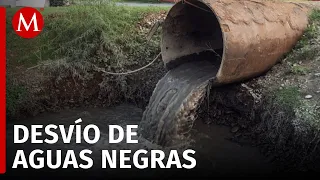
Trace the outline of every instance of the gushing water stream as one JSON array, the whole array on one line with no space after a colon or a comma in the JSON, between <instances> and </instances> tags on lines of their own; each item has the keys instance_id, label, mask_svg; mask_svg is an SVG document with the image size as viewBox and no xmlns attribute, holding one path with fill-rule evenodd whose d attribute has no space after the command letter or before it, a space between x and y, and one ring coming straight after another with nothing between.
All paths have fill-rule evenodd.
<instances>
[{"instance_id":1,"label":"gushing water stream","mask_svg":"<svg viewBox=\"0 0 320 180\"><path fill-rule=\"evenodd\" d=\"M203 60L198 60L182 64L169 71L157 84L152 96L146 109L139 127L140 127L140 134L145 138L157 144L164 146L169 146L179 144L185 139L187 139L195 119L197 106L198 106L203 98L210 80L214 79L218 70L218 65L217 65L211 61Z\"/></svg>"}]
</instances>

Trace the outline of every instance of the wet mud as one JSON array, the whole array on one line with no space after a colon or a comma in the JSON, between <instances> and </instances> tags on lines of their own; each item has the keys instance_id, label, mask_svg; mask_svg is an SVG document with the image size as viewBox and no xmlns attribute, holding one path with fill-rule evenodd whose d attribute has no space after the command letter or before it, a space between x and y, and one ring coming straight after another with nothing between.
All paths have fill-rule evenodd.
<instances>
[{"instance_id":1,"label":"wet mud","mask_svg":"<svg viewBox=\"0 0 320 180\"><path fill-rule=\"evenodd\" d=\"M112 177L153 177L157 175L173 177L178 176L185 176L187 172L192 176L202 177L207 176L227 176L256 174L261 175L269 174L274 171L273 164L269 163L265 157L259 152L258 148L247 145L242 146L229 140L232 135L230 128L225 126L211 125L204 124L201 120L197 120L190 133L192 137L190 140L190 149L196 150L195 158L197 161L197 166L192 170L178 170L174 168L170 170L160 169L139 170L137 169L101 169L101 162L100 151L105 149L109 150L114 149L129 149L133 150L146 148L150 142L140 139L138 144L128 144L124 143L116 144L108 144L108 125L117 124L123 126L131 124L139 124L143 114L143 110L127 103L119 106L111 108L80 108L72 110L65 110L58 113L45 113L35 117L7 124L7 144L8 174L14 175L33 174L39 174L43 171L47 174L45 170L22 169L21 166L18 171L11 169L14 157L17 150L24 149L26 156L34 149L40 149L44 150L48 149L55 150L60 149L64 155L68 149L72 149L77 153L84 149L90 149L94 153L90 156L94 161L94 167L90 170L74 169L70 175L75 175L75 173L84 173L89 176L106 176L115 175ZM71 144L65 144L60 141L54 145L42 144L33 144L29 143L23 144L13 144L13 124L23 124L27 126L38 124L46 125L51 124L62 124L66 125L73 124L78 118L82 118L82 125L93 124L97 125L101 131L101 136L99 142L93 145L87 144L76 144L74 138ZM67 171L68 174L71 169L59 169L59 172ZM52 175L60 175L52 170ZM201 172L201 174L194 173Z\"/></svg>"}]
</instances>

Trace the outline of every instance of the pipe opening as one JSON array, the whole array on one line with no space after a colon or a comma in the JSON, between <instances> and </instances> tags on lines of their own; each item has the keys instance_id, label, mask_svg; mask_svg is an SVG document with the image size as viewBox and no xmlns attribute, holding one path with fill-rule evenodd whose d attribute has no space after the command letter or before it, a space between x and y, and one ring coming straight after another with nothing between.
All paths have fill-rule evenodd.
<instances>
[{"instance_id":1,"label":"pipe opening","mask_svg":"<svg viewBox=\"0 0 320 180\"><path fill-rule=\"evenodd\" d=\"M187 1L178 3L172 7L163 25L163 30L161 48L163 61L168 69L170 69L182 63L197 60L209 60L220 66L221 61L223 54L223 34L218 20L216 16L208 6L202 2L197 0L187 0Z\"/></svg>"}]
</instances>

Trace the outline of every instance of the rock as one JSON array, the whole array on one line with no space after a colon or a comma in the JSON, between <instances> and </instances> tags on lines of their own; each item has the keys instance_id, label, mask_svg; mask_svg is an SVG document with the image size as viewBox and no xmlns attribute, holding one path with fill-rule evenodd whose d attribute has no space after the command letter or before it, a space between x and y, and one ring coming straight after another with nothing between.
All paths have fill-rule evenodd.
<instances>
[{"instance_id":1,"label":"rock","mask_svg":"<svg viewBox=\"0 0 320 180\"><path fill-rule=\"evenodd\" d=\"M237 126L235 128L234 126L231 130L232 133L237 133L235 132L239 131L240 128Z\"/></svg>"},{"instance_id":2,"label":"rock","mask_svg":"<svg viewBox=\"0 0 320 180\"><path fill-rule=\"evenodd\" d=\"M306 94L305 99L311 99L312 97L312 95L307 95Z\"/></svg>"},{"instance_id":3,"label":"rock","mask_svg":"<svg viewBox=\"0 0 320 180\"><path fill-rule=\"evenodd\" d=\"M315 76L320 77L320 73L316 73Z\"/></svg>"}]
</instances>

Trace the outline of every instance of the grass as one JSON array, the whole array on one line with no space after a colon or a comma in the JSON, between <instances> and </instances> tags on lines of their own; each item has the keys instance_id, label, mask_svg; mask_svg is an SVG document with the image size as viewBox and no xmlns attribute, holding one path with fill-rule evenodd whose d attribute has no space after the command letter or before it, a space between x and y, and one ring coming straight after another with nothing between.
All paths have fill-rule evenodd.
<instances>
[{"instance_id":1,"label":"grass","mask_svg":"<svg viewBox=\"0 0 320 180\"><path fill-rule=\"evenodd\" d=\"M19 8L8 8L7 11L7 49L8 53L9 65L12 64L15 66L18 65L24 65L28 66L36 64L39 58L42 59L44 58L40 57L36 57L38 56L37 50L38 52L38 46L42 45L41 44L41 40L43 36L42 33L40 36L33 39L24 39L15 34L14 30L13 32L11 21L14 14ZM46 17L51 14L55 14L62 13L66 11L66 8L62 7L53 8L49 7L51 8L47 8L42 12L41 12L44 16L45 21L45 25L46 25L51 22L48 22Z\"/></svg>"},{"instance_id":2,"label":"grass","mask_svg":"<svg viewBox=\"0 0 320 180\"><path fill-rule=\"evenodd\" d=\"M293 74L300 75L304 75L308 74L309 70L308 67L306 67L299 65L295 64L291 67L291 71Z\"/></svg>"},{"instance_id":3,"label":"grass","mask_svg":"<svg viewBox=\"0 0 320 180\"><path fill-rule=\"evenodd\" d=\"M168 9L155 7L133 7L117 6L112 3L108 3L97 6L88 6L76 5L68 7L54 7L46 8L43 12L45 23L44 29L39 36L33 39L25 39L21 38L14 33L11 24L11 19L17 8L8 9L7 30L7 62L9 71L7 81L12 83L8 83L7 92L7 110L9 114L15 114L22 104L25 94L28 94L28 89L21 85L12 82L16 75L10 75L16 70L15 67L23 67L22 70L40 65L43 71L54 77L58 80L71 75L71 78L83 79L89 79L93 76L92 72L96 71L96 66L106 71L121 72L136 68L146 64L152 60L160 51L160 37L158 32L150 41L147 41L144 34L140 32L137 23L148 13L160 12Z\"/></svg>"},{"instance_id":4,"label":"grass","mask_svg":"<svg viewBox=\"0 0 320 180\"><path fill-rule=\"evenodd\" d=\"M319 154L320 150L318 146L320 142L320 105L317 101L317 94L311 99L305 99L304 96L314 91L308 87L304 87L305 84L300 85L293 82L294 85L287 86L279 88L270 88L271 93L267 96L262 108L260 115L261 121L257 129L260 130L260 138L264 139L264 143L271 144L271 148L278 159L283 159L283 155L277 151L282 150L286 153L285 160L290 167L295 166L299 167L304 164L307 164L314 161L314 159L319 158ZM294 49L286 56L285 61L287 61L290 66L291 73L285 78L292 79L297 79L301 76L305 76L310 72L318 65L317 60L320 55L320 10L313 10L309 18L309 24L303 36ZM294 161L289 162L290 158Z\"/></svg>"},{"instance_id":5,"label":"grass","mask_svg":"<svg viewBox=\"0 0 320 180\"><path fill-rule=\"evenodd\" d=\"M320 10L319 9L315 9L315 11L314 9L310 16L309 19L310 17L311 22L316 23L316 22L319 23L320 17Z\"/></svg>"},{"instance_id":6,"label":"grass","mask_svg":"<svg viewBox=\"0 0 320 180\"><path fill-rule=\"evenodd\" d=\"M12 117L16 114L18 109L19 109L19 104L23 102L25 100L26 92L27 92L24 88L23 86L15 85L7 85L6 94L7 92L6 103L7 115L8 117Z\"/></svg>"},{"instance_id":7,"label":"grass","mask_svg":"<svg viewBox=\"0 0 320 180\"><path fill-rule=\"evenodd\" d=\"M320 55L319 51L320 33L320 10L318 9L314 9L316 10L313 10L309 17L309 24L304 34L293 50L289 53L286 59L290 60L292 62L303 61L307 60L312 59Z\"/></svg>"},{"instance_id":8,"label":"grass","mask_svg":"<svg viewBox=\"0 0 320 180\"><path fill-rule=\"evenodd\" d=\"M157 48L157 43L152 42L147 45L143 37L136 32L136 23L141 19L143 14L163 10L160 8L124 7L119 7L111 4L103 6L74 6L66 8L48 8L44 11L45 15L45 28L40 36L34 39L30 40L23 39L17 36L13 33L10 24L8 27L8 49L20 49L21 53L17 54L17 62L27 65L33 65L43 61L65 58L78 61L92 59L93 56L100 58L108 64L120 64L124 61L127 61L128 57L143 51L148 55ZM107 54L95 56L99 48L105 49L101 53L110 52ZM96 47L97 43L103 47Z\"/></svg>"},{"instance_id":9,"label":"grass","mask_svg":"<svg viewBox=\"0 0 320 180\"><path fill-rule=\"evenodd\" d=\"M291 72L295 75L305 75L309 73L309 67L304 66L296 64L295 62L299 61L315 61L320 54L319 52L320 46L319 47L320 37L320 10L317 9L312 11L309 18L309 24L302 38L292 52L286 58L288 62L293 62L295 63L291 66ZM316 112L319 105L315 104L310 104L309 101L303 101L303 98L301 98L301 94L298 87L286 87L283 89L274 91L275 97L276 102L281 106L288 107L295 110L295 114L299 119L315 126L320 127L320 115Z\"/></svg>"},{"instance_id":10,"label":"grass","mask_svg":"<svg viewBox=\"0 0 320 180\"><path fill-rule=\"evenodd\" d=\"M7 64L8 68L7 71L6 100L6 105L7 115L9 118L14 116L18 113L21 108L21 105L24 104L27 99L28 93L27 89L23 85L16 83L15 77L11 74L16 70L11 68L18 66L23 66L28 67L34 65L38 62L38 58L36 53L39 43L40 45L39 38L31 39L24 39L15 34L12 28L11 20L15 12L21 8L6 8L7 16ZM60 13L64 12L67 8L58 7L60 8L47 8L41 12L45 16L55 13Z\"/></svg>"},{"instance_id":11,"label":"grass","mask_svg":"<svg viewBox=\"0 0 320 180\"><path fill-rule=\"evenodd\" d=\"M101 4L111 2L108 0L94 0L93 2L89 0L70 0L70 3L73 4L97 4L97 3ZM114 0L114 2L132 2L147 3L161 3L161 1L159 0Z\"/></svg>"},{"instance_id":12,"label":"grass","mask_svg":"<svg viewBox=\"0 0 320 180\"><path fill-rule=\"evenodd\" d=\"M309 24L302 38L298 43L298 46L296 47L300 48L305 46L308 45L308 42L316 37L319 33L320 15L320 10L316 9L318 10L313 10L309 17Z\"/></svg>"},{"instance_id":13,"label":"grass","mask_svg":"<svg viewBox=\"0 0 320 180\"><path fill-rule=\"evenodd\" d=\"M280 106L285 107L293 108L297 107L301 105L301 99L299 89L298 87L285 87L281 89L277 89L277 90L273 92L274 100L274 102Z\"/></svg>"},{"instance_id":14,"label":"grass","mask_svg":"<svg viewBox=\"0 0 320 180\"><path fill-rule=\"evenodd\" d=\"M160 0L119 0L119 2L132 2L147 3L161 3Z\"/></svg>"}]
</instances>

